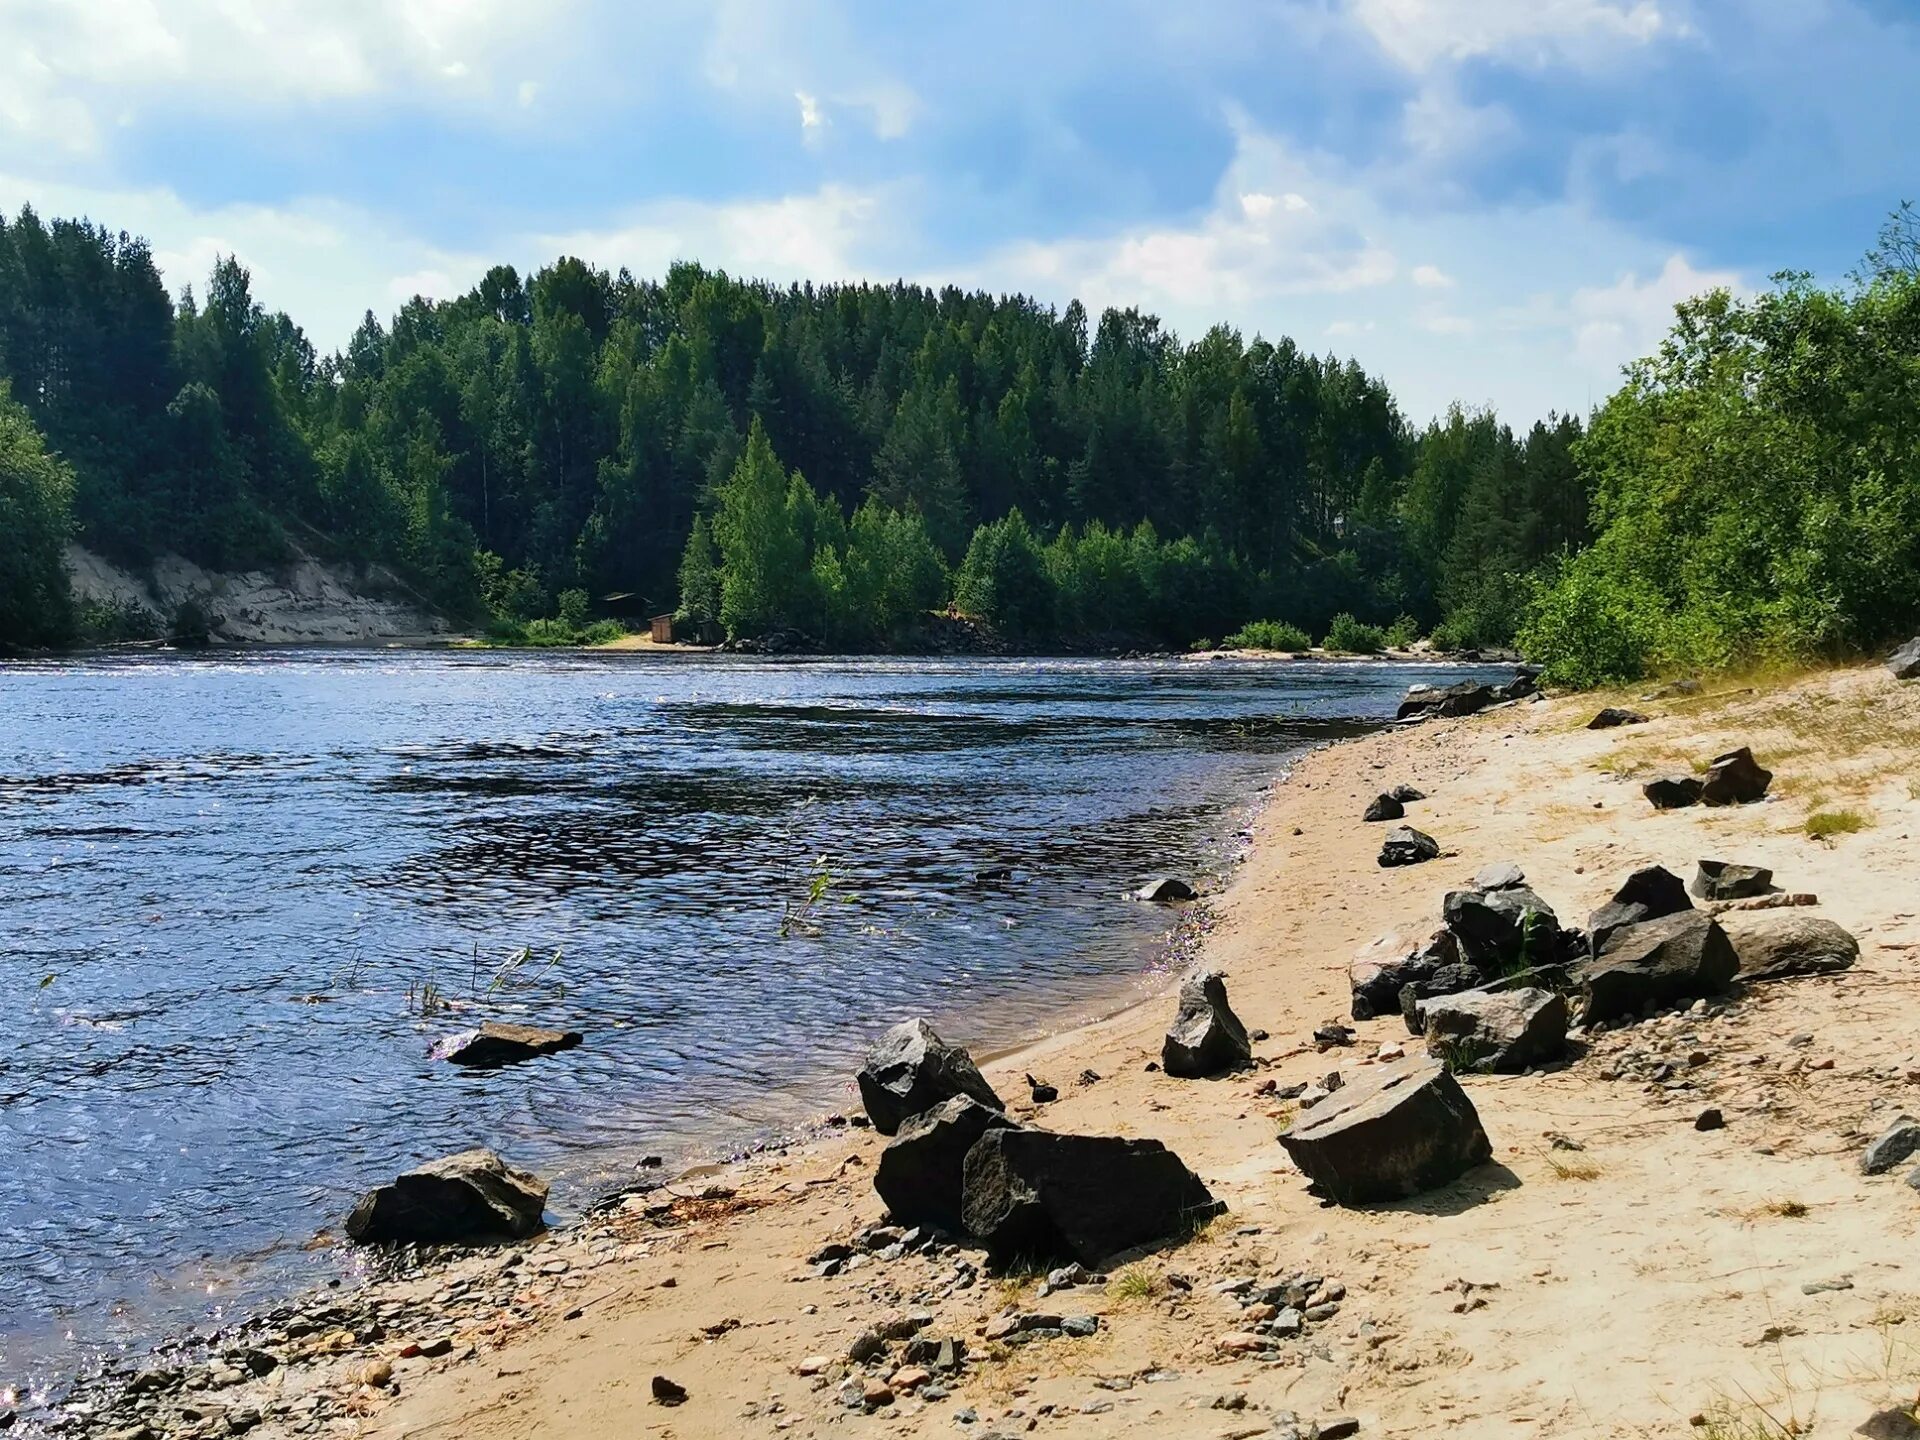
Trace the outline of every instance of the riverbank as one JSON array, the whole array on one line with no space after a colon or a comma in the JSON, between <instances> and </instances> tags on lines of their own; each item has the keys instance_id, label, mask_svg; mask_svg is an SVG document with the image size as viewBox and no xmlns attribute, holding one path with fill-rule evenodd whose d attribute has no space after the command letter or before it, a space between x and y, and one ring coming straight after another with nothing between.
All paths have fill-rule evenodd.
<instances>
[{"instance_id":1,"label":"riverbank","mask_svg":"<svg viewBox=\"0 0 1920 1440\"><path fill-rule=\"evenodd\" d=\"M289 1317L258 1361L238 1342L219 1371L194 1371L197 1418L162 1426L173 1401L136 1420L161 1432L455 1437L836 1434L1261 1435L1346 1415L1367 1435L1584 1435L1731 1434L1844 1433L1920 1384L1920 1263L1909 1260L1920 1204L1898 1177L1862 1178L1859 1149L1912 1099L1920 1068L1909 1020L1920 936L1908 771L1920 731L1920 692L1874 669L1635 704L1652 722L1616 731L1582 728L1605 696L1520 705L1340 744L1302 758L1257 824L1252 856L1217 903L1204 947L1247 1025L1266 1030L1253 1071L1216 1081L1176 1081L1149 1070L1172 1007L1165 996L985 1066L1001 1095L1024 1097L1026 1072L1059 1085L1057 1103L1013 1109L1054 1129L1160 1137L1203 1176L1230 1212L1192 1243L1143 1258L1118 1280L1041 1298L1033 1281L994 1280L951 1253L866 1254L825 1274L809 1258L883 1218L870 1182L880 1141L850 1129L620 1202L563 1234L383 1282L323 1313ZM1323 1209L1273 1139L1293 1110L1266 1092L1372 1064L1381 1046L1414 1045L1398 1018L1356 1023L1356 1044L1320 1054L1312 1030L1347 1014L1347 958L1382 930L1429 931L1443 895L1490 861L1514 860L1569 923L1603 902L1631 869L1657 862L1685 876L1705 856L1763 864L1863 941L1851 972L1749 989L1726 1003L1596 1036L1574 1064L1523 1076L1466 1078L1495 1158L1451 1187L1394 1207ZM929 1312L926 1334L966 1340L965 1369L867 1413L842 1405L849 1344L892 1310ZM1304 1271L1344 1288L1337 1310L1264 1359L1232 1354L1242 1309L1216 1287L1239 1276ZM1756 806L1654 812L1639 794L1639 776L1750 743L1777 775L1771 799ZM1441 859L1400 870L1374 865L1382 829L1358 818L1371 795L1397 782L1428 792L1407 817L1442 843ZM1008 1305L1096 1316L1097 1334L1008 1347L985 1334ZM1806 837L1810 817L1848 812L1862 827L1821 844ZM671 1409L649 1399L655 1374L689 1392ZM1724 1113L1724 1129L1694 1128L1706 1106Z\"/></svg>"}]
</instances>

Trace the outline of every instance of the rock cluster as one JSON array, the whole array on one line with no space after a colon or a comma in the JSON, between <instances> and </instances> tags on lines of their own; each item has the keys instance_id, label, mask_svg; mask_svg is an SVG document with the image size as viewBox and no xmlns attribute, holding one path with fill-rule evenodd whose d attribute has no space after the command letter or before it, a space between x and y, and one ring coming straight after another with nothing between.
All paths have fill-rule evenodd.
<instances>
[{"instance_id":1,"label":"rock cluster","mask_svg":"<svg viewBox=\"0 0 1920 1440\"><path fill-rule=\"evenodd\" d=\"M1716 806L1753 803L1764 798L1773 778L1772 772L1760 766L1746 746L1715 757L1710 762L1704 779L1685 774L1675 773L1654 778L1642 786L1643 794L1656 809L1684 808L1697 804Z\"/></svg>"}]
</instances>

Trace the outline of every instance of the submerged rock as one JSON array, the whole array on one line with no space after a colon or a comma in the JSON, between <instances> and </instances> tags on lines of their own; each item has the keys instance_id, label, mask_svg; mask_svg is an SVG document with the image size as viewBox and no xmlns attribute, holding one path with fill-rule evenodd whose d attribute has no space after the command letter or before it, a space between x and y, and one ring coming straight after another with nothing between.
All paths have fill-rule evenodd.
<instances>
[{"instance_id":1,"label":"submerged rock","mask_svg":"<svg viewBox=\"0 0 1920 1440\"><path fill-rule=\"evenodd\" d=\"M1179 1158L1156 1140L1057 1134L1034 1129L989 1129L966 1155L963 1217L967 1231L984 1244L993 1259L1054 1257L1074 1259L1094 1269L1110 1256L1133 1247L1180 1236L1226 1208Z\"/></svg>"},{"instance_id":2,"label":"submerged rock","mask_svg":"<svg viewBox=\"0 0 1920 1440\"><path fill-rule=\"evenodd\" d=\"M1749 749L1745 746L1714 758L1702 786L1700 797L1702 803L1711 806L1752 803L1764 798L1773 777L1772 772L1758 765Z\"/></svg>"},{"instance_id":3,"label":"submerged rock","mask_svg":"<svg viewBox=\"0 0 1920 1440\"><path fill-rule=\"evenodd\" d=\"M1179 992L1176 1019L1163 1041L1162 1068L1169 1077L1198 1078L1245 1066L1252 1059L1248 1032L1228 1004L1223 975L1211 969L1197 969L1184 979Z\"/></svg>"},{"instance_id":4,"label":"submerged rock","mask_svg":"<svg viewBox=\"0 0 1920 1440\"><path fill-rule=\"evenodd\" d=\"M1478 990L1418 1001L1417 1009L1430 1054L1453 1059L1455 1067L1513 1072L1558 1059L1564 1051L1569 1018L1564 998L1552 992L1534 987L1505 990Z\"/></svg>"},{"instance_id":5,"label":"submerged rock","mask_svg":"<svg viewBox=\"0 0 1920 1440\"><path fill-rule=\"evenodd\" d=\"M1440 850L1438 843L1430 836L1410 826L1396 826L1387 834L1377 861L1381 867L1388 868L1422 863L1438 857Z\"/></svg>"},{"instance_id":6,"label":"submerged rock","mask_svg":"<svg viewBox=\"0 0 1920 1440\"><path fill-rule=\"evenodd\" d=\"M1581 1022L1590 1024L1637 1016L1646 1008L1722 993L1738 972L1739 962L1726 932L1706 913L1693 909L1615 930L1597 955L1576 963L1572 973L1582 995Z\"/></svg>"},{"instance_id":7,"label":"submerged rock","mask_svg":"<svg viewBox=\"0 0 1920 1440\"><path fill-rule=\"evenodd\" d=\"M1721 916L1721 922L1738 958L1738 976L1742 981L1763 981L1834 972L1850 968L1858 958L1860 947L1857 938L1836 923L1824 918L1774 910L1770 911L1730 911Z\"/></svg>"},{"instance_id":8,"label":"submerged rock","mask_svg":"<svg viewBox=\"0 0 1920 1440\"><path fill-rule=\"evenodd\" d=\"M1190 901L1196 898L1196 892L1190 884L1176 877L1161 877L1133 891L1133 899L1149 903L1176 903Z\"/></svg>"},{"instance_id":9,"label":"submerged rock","mask_svg":"<svg viewBox=\"0 0 1920 1440\"><path fill-rule=\"evenodd\" d=\"M1625 927L1694 908L1682 880L1664 867L1653 865L1632 872L1607 904L1592 912L1589 919L1591 949L1597 954L1611 935Z\"/></svg>"},{"instance_id":10,"label":"submerged rock","mask_svg":"<svg viewBox=\"0 0 1920 1440\"><path fill-rule=\"evenodd\" d=\"M882 1152L875 1169L873 1185L893 1218L903 1224L928 1224L956 1235L965 1234L963 1211L965 1159L974 1144L990 1129L1019 1127L1017 1121L962 1094L906 1120Z\"/></svg>"},{"instance_id":11,"label":"submerged rock","mask_svg":"<svg viewBox=\"0 0 1920 1440\"><path fill-rule=\"evenodd\" d=\"M578 1031L558 1031L506 1022L486 1021L477 1029L447 1037L435 1047L435 1055L452 1063L475 1068L495 1068L572 1048L581 1044L582 1036Z\"/></svg>"},{"instance_id":12,"label":"submerged rock","mask_svg":"<svg viewBox=\"0 0 1920 1440\"><path fill-rule=\"evenodd\" d=\"M546 1183L530 1173L513 1168L492 1151L479 1147L422 1166L362 1195L345 1223L351 1239L366 1244L472 1244L524 1238L540 1231L548 1190Z\"/></svg>"},{"instance_id":13,"label":"submerged rock","mask_svg":"<svg viewBox=\"0 0 1920 1440\"><path fill-rule=\"evenodd\" d=\"M966 1049L945 1042L925 1019L913 1019L892 1027L874 1044L856 1078L864 1107L876 1130L891 1137L907 1119L955 1096L967 1096L994 1110L1004 1111L1006 1105L983 1078Z\"/></svg>"},{"instance_id":14,"label":"submerged rock","mask_svg":"<svg viewBox=\"0 0 1920 1440\"><path fill-rule=\"evenodd\" d=\"M1491 1147L1474 1106L1456 1080L1429 1056L1416 1056L1362 1072L1282 1133L1279 1141L1301 1171L1333 1200L1345 1205L1400 1199L1448 1184L1491 1157Z\"/></svg>"},{"instance_id":15,"label":"submerged rock","mask_svg":"<svg viewBox=\"0 0 1920 1440\"><path fill-rule=\"evenodd\" d=\"M1693 895L1708 902L1758 897L1767 893L1772 889L1773 871L1765 867L1706 859L1698 861L1696 875L1691 886Z\"/></svg>"}]
</instances>

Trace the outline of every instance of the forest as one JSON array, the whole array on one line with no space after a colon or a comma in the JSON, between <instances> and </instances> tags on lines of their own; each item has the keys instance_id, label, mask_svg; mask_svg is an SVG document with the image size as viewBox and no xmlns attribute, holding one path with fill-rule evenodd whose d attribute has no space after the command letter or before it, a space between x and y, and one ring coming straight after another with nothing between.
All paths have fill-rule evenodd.
<instances>
[{"instance_id":1,"label":"forest","mask_svg":"<svg viewBox=\"0 0 1920 1440\"><path fill-rule=\"evenodd\" d=\"M69 538L132 568L171 550L215 569L272 568L296 552L393 572L448 615L504 638L577 638L617 600L630 614L666 609L740 639L793 629L841 651L910 646L929 614L952 606L1022 648L1188 647L1233 636L1335 637L1352 649L1425 634L1446 648L1514 643L1576 681L1873 644L1916 618L1920 290L1903 208L1852 281L1832 290L1792 275L1750 301L1716 293L1682 307L1668 339L1590 419L1553 415L1519 426L1466 407L1417 426L1358 364L1219 326L1185 343L1146 314L910 285L772 286L681 263L654 281L564 257L527 277L500 265L464 296L365 317L343 352L321 356L292 318L262 308L240 263L222 258L201 288L170 296L144 241L80 220L0 219L0 524L0 642L39 647L115 639L140 623L74 607L59 557Z\"/></svg>"}]
</instances>

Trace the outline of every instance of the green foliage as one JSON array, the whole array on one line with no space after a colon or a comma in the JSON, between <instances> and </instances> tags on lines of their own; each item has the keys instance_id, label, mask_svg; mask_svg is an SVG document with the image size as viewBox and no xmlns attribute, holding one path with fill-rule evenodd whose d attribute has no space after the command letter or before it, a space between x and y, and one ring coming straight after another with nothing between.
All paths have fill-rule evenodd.
<instances>
[{"instance_id":1,"label":"green foliage","mask_svg":"<svg viewBox=\"0 0 1920 1440\"><path fill-rule=\"evenodd\" d=\"M72 528L71 510L74 484L71 470L49 454L25 407L12 400L4 383L0 381L0 645L50 646L65 643L73 636L74 616L64 548Z\"/></svg>"},{"instance_id":2,"label":"green foliage","mask_svg":"<svg viewBox=\"0 0 1920 1440\"><path fill-rule=\"evenodd\" d=\"M721 579L718 556L707 517L698 514L693 520L678 572L679 602L678 616L699 624L714 623L719 619L721 595Z\"/></svg>"},{"instance_id":3,"label":"green foliage","mask_svg":"<svg viewBox=\"0 0 1920 1440\"><path fill-rule=\"evenodd\" d=\"M1326 649L1334 652L1354 654L1379 654L1386 646L1386 636L1380 627L1361 623L1350 614L1343 613L1334 617L1324 643Z\"/></svg>"},{"instance_id":4,"label":"green foliage","mask_svg":"<svg viewBox=\"0 0 1920 1440\"><path fill-rule=\"evenodd\" d=\"M808 575L808 554L794 508L788 504L789 478L776 458L762 422L756 417L744 452L728 480L717 492L713 531L721 556L722 576L720 618L730 636L758 634L795 621Z\"/></svg>"},{"instance_id":5,"label":"green foliage","mask_svg":"<svg viewBox=\"0 0 1920 1440\"><path fill-rule=\"evenodd\" d=\"M1592 683L1672 668L1708 670L1739 663L1799 661L1854 651L1911 629L1920 609L1920 275L1893 270L1847 291L1821 290L1802 277L1784 276L1776 290L1744 302L1722 292L1684 303L1659 353L1635 366L1574 452L1593 479L1597 538L1534 594L1521 633L1523 646L1563 682Z\"/></svg>"},{"instance_id":6,"label":"green foliage","mask_svg":"<svg viewBox=\"0 0 1920 1440\"><path fill-rule=\"evenodd\" d=\"M1810 839L1827 840L1837 835L1858 833L1869 825L1868 817L1860 812L1851 810L1817 812L1808 816L1803 829Z\"/></svg>"},{"instance_id":7,"label":"green foliage","mask_svg":"<svg viewBox=\"0 0 1920 1440\"><path fill-rule=\"evenodd\" d=\"M1254 649L1281 652L1301 653L1312 649L1312 641L1305 631L1290 624L1270 620L1251 622L1225 637L1221 646L1230 649Z\"/></svg>"},{"instance_id":8,"label":"green foliage","mask_svg":"<svg viewBox=\"0 0 1920 1440\"><path fill-rule=\"evenodd\" d=\"M1418 642L1420 635L1419 623L1412 615L1402 613L1384 631L1385 642L1390 648L1402 650L1408 649Z\"/></svg>"},{"instance_id":9,"label":"green foliage","mask_svg":"<svg viewBox=\"0 0 1920 1440\"><path fill-rule=\"evenodd\" d=\"M162 638L164 628L159 617L138 602L130 599L122 601L91 601L80 604L77 610L76 638L82 645L99 646L152 641Z\"/></svg>"},{"instance_id":10,"label":"green foliage","mask_svg":"<svg viewBox=\"0 0 1920 1440\"><path fill-rule=\"evenodd\" d=\"M956 603L962 611L980 617L1012 637L1025 638L1050 632L1054 608L1053 584L1044 551L1018 507L1000 520L980 526L974 533L956 577Z\"/></svg>"}]
</instances>

